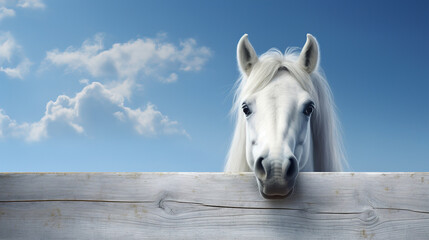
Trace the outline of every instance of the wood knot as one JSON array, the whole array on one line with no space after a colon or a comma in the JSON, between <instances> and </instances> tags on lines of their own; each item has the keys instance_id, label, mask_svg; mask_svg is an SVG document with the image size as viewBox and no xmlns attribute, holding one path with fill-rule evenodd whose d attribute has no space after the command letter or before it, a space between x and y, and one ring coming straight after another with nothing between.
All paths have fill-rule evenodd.
<instances>
[{"instance_id":1,"label":"wood knot","mask_svg":"<svg viewBox=\"0 0 429 240\"><path fill-rule=\"evenodd\" d=\"M158 202L157 200L157 204L158 208L162 209L164 212L170 215L174 215L175 213L172 208L171 208L165 203L169 201L168 200L169 194L167 192L163 192L160 196Z\"/></svg>"},{"instance_id":2,"label":"wood knot","mask_svg":"<svg viewBox=\"0 0 429 240\"><path fill-rule=\"evenodd\" d=\"M376 213L373 209L369 209L364 211L360 214L359 219L362 220L367 225L372 225L378 222L379 218Z\"/></svg>"}]
</instances>

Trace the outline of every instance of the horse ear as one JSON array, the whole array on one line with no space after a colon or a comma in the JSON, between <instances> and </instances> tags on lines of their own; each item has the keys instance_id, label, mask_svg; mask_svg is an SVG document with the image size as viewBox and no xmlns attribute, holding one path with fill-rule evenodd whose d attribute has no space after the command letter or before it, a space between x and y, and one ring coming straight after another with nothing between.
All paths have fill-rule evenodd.
<instances>
[{"instance_id":1,"label":"horse ear","mask_svg":"<svg viewBox=\"0 0 429 240\"><path fill-rule=\"evenodd\" d=\"M258 58L254 49L248 39L248 35L244 34L239 41L238 45L237 46L237 59L240 71L247 76L249 76L251 72L253 67L258 60Z\"/></svg>"},{"instance_id":2,"label":"horse ear","mask_svg":"<svg viewBox=\"0 0 429 240\"><path fill-rule=\"evenodd\" d=\"M299 57L298 62L308 73L312 72L317 68L319 60L319 49L317 40L310 34L307 34L307 40L301 52Z\"/></svg>"}]
</instances>

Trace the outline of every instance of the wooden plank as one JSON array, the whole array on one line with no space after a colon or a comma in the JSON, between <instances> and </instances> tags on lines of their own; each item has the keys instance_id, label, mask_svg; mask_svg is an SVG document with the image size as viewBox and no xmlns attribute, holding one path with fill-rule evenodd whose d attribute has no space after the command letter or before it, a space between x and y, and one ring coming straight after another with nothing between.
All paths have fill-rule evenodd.
<instances>
[{"instance_id":1,"label":"wooden plank","mask_svg":"<svg viewBox=\"0 0 429 240\"><path fill-rule=\"evenodd\" d=\"M193 173L2 173L0 177L0 239L202 239L406 239L427 239L429 235L429 173L300 173L294 194L285 200L266 200L259 195L253 174Z\"/></svg>"}]
</instances>

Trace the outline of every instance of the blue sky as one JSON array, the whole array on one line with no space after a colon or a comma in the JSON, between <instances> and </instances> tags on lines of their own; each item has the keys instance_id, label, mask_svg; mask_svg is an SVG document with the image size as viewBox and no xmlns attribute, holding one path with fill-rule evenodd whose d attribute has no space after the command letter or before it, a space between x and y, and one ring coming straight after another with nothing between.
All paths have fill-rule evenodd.
<instances>
[{"instance_id":1,"label":"blue sky","mask_svg":"<svg viewBox=\"0 0 429 240\"><path fill-rule=\"evenodd\" d=\"M429 1L86 1L0 0L0 172L29 171L222 171L234 125L229 113L232 100L231 88L239 75L235 58L237 41L246 32L257 53L261 54L273 47L283 50L290 46L303 47L306 33L311 33L320 41L321 63L333 91L342 125L347 157L352 171L429 171Z\"/></svg>"}]
</instances>

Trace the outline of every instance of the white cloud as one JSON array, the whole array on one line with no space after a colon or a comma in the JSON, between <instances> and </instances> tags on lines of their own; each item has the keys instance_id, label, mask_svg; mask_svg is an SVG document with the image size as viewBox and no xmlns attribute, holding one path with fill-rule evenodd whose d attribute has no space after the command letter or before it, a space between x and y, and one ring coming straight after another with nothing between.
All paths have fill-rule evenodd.
<instances>
[{"instance_id":1,"label":"white cloud","mask_svg":"<svg viewBox=\"0 0 429 240\"><path fill-rule=\"evenodd\" d=\"M79 83L86 85L90 84L89 83L89 80L87 79L83 79L79 80Z\"/></svg>"},{"instance_id":2,"label":"white cloud","mask_svg":"<svg viewBox=\"0 0 429 240\"><path fill-rule=\"evenodd\" d=\"M6 61L9 62L10 62L13 54L19 46L16 43L12 35L8 32L3 32L5 33L0 32L0 64L1 64Z\"/></svg>"},{"instance_id":3,"label":"white cloud","mask_svg":"<svg viewBox=\"0 0 429 240\"><path fill-rule=\"evenodd\" d=\"M142 135L156 135L160 131L165 134L181 134L188 135L185 131L179 127L178 122L174 121L170 121L168 117L164 115L156 109L154 105L149 103L144 111L139 108L135 109L131 109L127 107L124 107L122 112L120 111L114 113L116 117L122 121L127 121L131 122L137 132Z\"/></svg>"},{"instance_id":4,"label":"white cloud","mask_svg":"<svg viewBox=\"0 0 429 240\"><path fill-rule=\"evenodd\" d=\"M204 64L208 60L206 56L210 56L211 52L209 48L205 47L196 48L196 41L193 39L189 39L179 44L182 46L182 50L180 52L177 56L182 65L181 64L181 69L185 71L199 71Z\"/></svg>"},{"instance_id":5,"label":"white cloud","mask_svg":"<svg viewBox=\"0 0 429 240\"><path fill-rule=\"evenodd\" d=\"M29 72L30 67L32 64L30 60L23 55L21 48L16 42L13 37L9 32L1 33L0 31L0 72L3 72L12 78L16 78L23 79L25 75Z\"/></svg>"},{"instance_id":6,"label":"white cloud","mask_svg":"<svg viewBox=\"0 0 429 240\"><path fill-rule=\"evenodd\" d=\"M32 64L26 57L25 59L23 59L21 63L17 64L19 65L14 68L5 67L7 68L5 68L0 66L0 72L3 72L9 76L9 77L23 79L23 76L27 74L29 71L29 69Z\"/></svg>"},{"instance_id":7,"label":"white cloud","mask_svg":"<svg viewBox=\"0 0 429 240\"><path fill-rule=\"evenodd\" d=\"M44 9L45 7L45 5L42 0L19 0L17 5L18 7L27 8L40 9Z\"/></svg>"},{"instance_id":8,"label":"white cloud","mask_svg":"<svg viewBox=\"0 0 429 240\"><path fill-rule=\"evenodd\" d=\"M81 47L77 49L70 47L63 51L57 49L47 52L46 61L58 66L65 66L68 70L75 71L77 70L87 72L93 77L114 76L120 79L127 79L133 82L139 74L143 74L147 76L153 76L166 82L175 82L178 78L177 73L171 73L171 70L194 71L199 71L211 55L210 49L206 47L199 47L194 39L188 39L182 42L177 46L171 43L166 42L160 38L141 38L124 43L114 43L110 49L104 49L102 35L98 34L92 40L88 40L83 43ZM162 75L168 75L168 77L162 77Z\"/></svg>"},{"instance_id":9,"label":"white cloud","mask_svg":"<svg viewBox=\"0 0 429 240\"><path fill-rule=\"evenodd\" d=\"M9 9L5 7L0 7L0 21L4 18L8 17L12 17L15 16L15 11L13 9Z\"/></svg>"},{"instance_id":10,"label":"white cloud","mask_svg":"<svg viewBox=\"0 0 429 240\"><path fill-rule=\"evenodd\" d=\"M136 84L133 80L129 79L125 79L127 80L119 81L115 81L108 84L107 85L108 88L114 93L124 97L128 99L130 99L132 94L132 91L137 89L141 89L141 85L140 84Z\"/></svg>"},{"instance_id":11,"label":"white cloud","mask_svg":"<svg viewBox=\"0 0 429 240\"><path fill-rule=\"evenodd\" d=\"M177 81L178 77L179 76L175 73L171 73L167 78L163 79L160 80L163 82L169 83Z\"/></svg>"},{"instance_id":12,"label":"white cloud","mask_svg":"<svg viewBox=\"0 0 429 240\"><path fill-rule=\"evenodd\" d=\"M26 129L28 129L28 124L24 123L25 124L19 124L14 120L12 119L7 115L5 113L1 108L0 110L0 138L11 137L18 137L22 136Z\"/></svg>"},{"instance_id":13,"label":"white cloud","mask_svg":"<svg viewBox=\"0 0 429 240\"><path fill-rule=\"evenodd\" d=\"M139 108L133 109L124 105L124 98L120 95L115 93L107 88L102 84L97 82L93 82L85 87L73 97L62 95L58 96L55 101L49 101L46 106L46 110L44 115L39 121L32 123L25 123L19 124L8 116L0 108L0 138L5 138L9 137L18 138L22 138L28 141L39 141L53 135L77 134L92 135L102 132L109 132L115 124L121 123L121 127L126 129L131 126L133 131L139 135L150 136L161 134L182 134L187 136L187 134L176 121L172 121L166 116L156 109L154 105L149 104L143 109Z\"/></svg>"}]
</instances>

